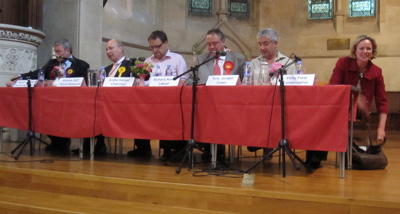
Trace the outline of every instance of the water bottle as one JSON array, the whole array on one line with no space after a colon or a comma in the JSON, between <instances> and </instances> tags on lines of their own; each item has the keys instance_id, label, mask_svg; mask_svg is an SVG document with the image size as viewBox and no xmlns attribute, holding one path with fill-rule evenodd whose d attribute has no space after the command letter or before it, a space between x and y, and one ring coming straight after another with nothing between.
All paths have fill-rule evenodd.
<instances>
[{"instance_id":1,"label":"water bottle","mask_svg":"<svg viewBox=\"0 0 400 214\"><path fill-rule=\"evenodd\" d=\"M41 87L44 87L44 83L45 77L44 72L42 68L41 67L38 73L38 81L37 85Z\"/></svg>"},{"instance_id":2,"label":"water bottle","mask_svg":"<svg viewBox=\"0 0 400 214\"><path fill-rule=\"evenodd\" d=\"M252 85L252 75L250 66L250 62L246 62L244 73L243 84L241 85Z\"/></svg>"},{"instance_id":3,"label":"water bottle","mask_svg":"<svg viewBox=\"0 0 400 214\"><path fill-rule=\"evenodd\" d=\"M302 61L297 61L296 68L296 74L304 74L304 72L305 74L304 69L302 65Z\"/></svg>"},{"instance_id":4,"label":"water bottle","mask_svg":"<svg viewBox=\"0 0 400 214\"><path fill-rule=\"evenodd\" d=\"M106 73L104 65L103 67L102 65L98 74L98 78L97 83L98 81L98 86L102 86L103 83L106 77Z\"/></svg>"},{"instance_id":5,"label":"water bottle","mask_svg":"<svg viewBox=\"0 0 400 214\"><path fill-rule=\"evenodd\" d=\"M157 65L154 73L156 77L157 76L161 76L162 74L161 70L160 65Z\"/></svg>"},{"instance_id":6,"label":"water bottle","mask_svg":"<svg viewBox=\"0 0 400 214\"><path fill-rule=\"evenodd\" d=\"M172 76L173 71L172 70L171 65L167 65L166 74L166 76Z\"/></svg>"},{"instance_id":7,"label":"water bottle","mask_svg":"<svg viewBox=\"0 0 400 214\"><path fill-rule=\"evenodd\" d=\"M260 64L260 71L258 80L258 84L261 85L270 85L270 81L269 70L270 65L266 62L265 61L261 61Z\"/></svg>"}]
</instances>

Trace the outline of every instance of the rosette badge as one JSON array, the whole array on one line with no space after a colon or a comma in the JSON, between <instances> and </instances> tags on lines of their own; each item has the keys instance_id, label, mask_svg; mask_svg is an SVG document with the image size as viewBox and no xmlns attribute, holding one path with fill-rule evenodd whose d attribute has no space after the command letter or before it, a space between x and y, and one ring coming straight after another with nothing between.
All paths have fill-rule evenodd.
<instances>
[{"instance_id":1,"label":"rosette badge","mask_svg":"<svg viewBox=\"0 0 400 214\"><path fill-rule=\"evenodd\" d=\"M226 75L230 75L230 73L234 68L234 63L230 61L226 61L223 66L224 70L226 71Z\"/></svg>"},{"instance_id":2,"label":"rosette badge","mask_svg":"<svg viewBox=\"0 0 400 214\"><path fill-rule=\"evenodd\" d=\"M126 73L126 67L122 66L118 68L118 77L121 77L122 76L125 71Z\"/></svg>"},{"instance_id":3,"label":"rosette badge","mask_svg":"<svg viewBox=\"0 0 400 214\"><path fill-rule=\"evenodd\" d=\"M132 66L131 70L137 74L137 75L144 74L148 75L151 74L153 65L151 63L147 62L136 61L134 66Z\"/></svg>"}]
</instances>

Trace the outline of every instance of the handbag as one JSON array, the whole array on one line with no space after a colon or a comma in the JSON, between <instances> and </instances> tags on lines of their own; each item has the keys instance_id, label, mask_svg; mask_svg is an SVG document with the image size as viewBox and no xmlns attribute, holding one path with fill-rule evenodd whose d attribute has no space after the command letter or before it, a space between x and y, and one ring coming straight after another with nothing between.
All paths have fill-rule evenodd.
<instances>
[{"instance_id":1,"label":"handbag","mask_svg":"<svg viewBox=\"0 0 400 214\"><path fill-rule=\"evenodd\" d=\"M386 156L381 149L381 147L386 141L386 137L384 140L382 144L376 146L372 146L372 141L370 127L368 123L364 123L367 127L368 134L367 139L366 137L369 146L362 147L358 145L357 144L353 138L352 164L353 168L353 169L370 170L381 169L385 169L385 168L388 164L387 158Z\"/></svg>"}]
</instances>

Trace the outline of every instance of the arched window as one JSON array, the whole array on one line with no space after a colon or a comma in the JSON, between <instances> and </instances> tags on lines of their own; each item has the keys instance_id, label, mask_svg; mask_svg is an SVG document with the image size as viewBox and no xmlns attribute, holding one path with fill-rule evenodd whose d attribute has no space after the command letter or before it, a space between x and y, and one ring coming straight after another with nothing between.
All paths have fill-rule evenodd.
<instances>
[{"instance_id":1,"label":"arched window","mask_svg":"<svg viewBox=\"0 0 400 214\"><path fill-rule=\"evenodd\" d=\"M250 0L229 0L228 7L229 5L228 9L229 15L235 17L250 17Z\"/></svg>"},{"instance_id":2,"label":"arched window","mask_svg":"<svg viewBox=\"0 0 400 214\"><path fill-rule=\"evenodd\" d=\"M357 17L374 16L375 14L375 0L349 0L349 2L348 9L349 7L349 12L348 16L351 17Z\"/></svg>"},{"instance_id":3,"label":"arched window","mask_svg":"<svg viewBox=\"0 0 400 214\"><path fill-rule=\"evenodd\" d=\"M308 0L308 19L331 19L332 17L332 11L333 9L332 4L332 0Z\"/></svg>"},{"instance_id":4,"label":"arched window","mask_svg":"<svg viewBox=\"0 0 400 214\"><path fill-rule=\"evenodd\" d=\"M201 15L211 15L212 13L212 0L187 0L189 1L189 5L188 9L190 14Z\"/></svg>"}]
</instances>

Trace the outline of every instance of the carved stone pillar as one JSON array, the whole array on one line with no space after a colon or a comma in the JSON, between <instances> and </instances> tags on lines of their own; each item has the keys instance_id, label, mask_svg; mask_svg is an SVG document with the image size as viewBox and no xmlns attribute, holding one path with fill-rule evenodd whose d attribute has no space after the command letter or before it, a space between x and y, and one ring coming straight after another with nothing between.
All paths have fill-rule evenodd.
<instances>
[{"instance_id":1,"label":"carved stone pillar","mask_svg":"<svg viewBox=\"0 0 400 214\"><path fill-rule=\"evenodd\" d=\"M217 3L218 4L219 4L218 10L217 13L219 22L223 21L227 21L228 9L228 1L226 0L218 0Z\"/></svg>"},{"instance_id":2,"label":"carved stone pillar","mask_svg":"<svg viewBox=\"0 0 400 214\"><path fill-rule=\"evenodd\" d=\"M43 32L25 27L16 26L14 25L0 24L0 85L1 87L5 86L6 81L10 79L11 77L19 74L28 72L31 70L35 70L37 65L37 47L41 44L43 39L45 38L45 34Z\"/></svg>"}]
</instances>

